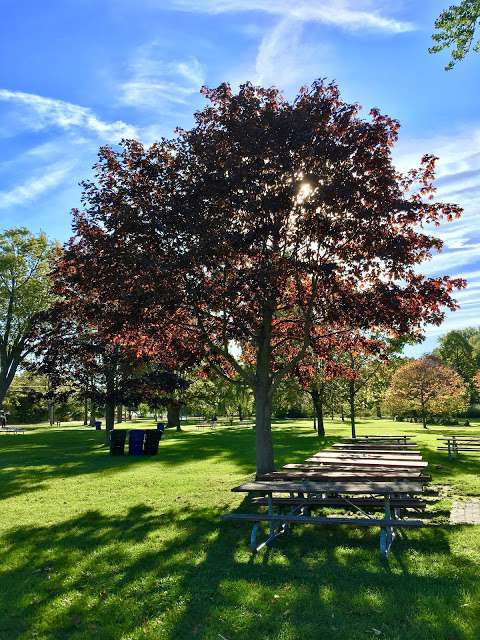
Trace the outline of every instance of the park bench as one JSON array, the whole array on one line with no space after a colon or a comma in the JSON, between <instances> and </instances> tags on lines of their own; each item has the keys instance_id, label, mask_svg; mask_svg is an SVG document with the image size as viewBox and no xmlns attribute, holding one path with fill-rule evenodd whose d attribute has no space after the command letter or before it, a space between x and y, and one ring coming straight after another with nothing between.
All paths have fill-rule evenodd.
<instances>
[{"instance_id":1,"label":"park bench","mask_svg":"<svg viewBox=\"0 0 480 640\"><path fill-rule=\"evenodd\" d=\"M13 433L15 434L20 433L24 434L25 433L25 429L20 427L12 426L6 426L4 427L0 427L0 433Z\"/></svg>"},{"instance_id":2,"label":"park bench","mask_svg":"<svg viewBox=\"0 0 480 640\"><path fill-rule=\"evenodd\" d=\"M257 480L233 488L231 491L261 494L268 507L268 512L252 514L233 513L224 516L225 520L249 521L253 523L250 539L250 546L254 552L272 544L277 537L286 533L292 524L311 524L321 526L332 526L345 525L359 527L380 527L380 550L382 558L386 557L395 537L395 530L401 528L423 527L423 522L419 520L399 517L401 512L391 502L393 498L411 498L423 492L423 484L417 480L393 480L378 482L372 481L352 482L296 480L292 481L277 480L273 481L263 481ZM341 506L358 511L361 516L308 516L310 509L318 505L318 498L323 499L327 498L332 499ZM370 517L352 498L361 496L376 497L377 502L383 503L383 517ZM276 502L280 496L274 494L289 494L290 499L307 498L298 504L286 505ZM257 538L261 522L268 523L269 535L265 541L259 544ZM289 514L275 513L273 507L292 506Z\"/></svg>"},{"instance_id":3,"label":"park bench","mask_svg":"<svg viewBox=\"0 0 480 640\"><path fill-rule=\"evenodd\" d=\"M448 458L451 460L454 454L458 455L460 452L469 451L480 451L480 437L474 436L463 436L453 435L438 438L443 443L436 448L439 450L444 450L448 451Z\"/></svg>"}]
</instances>

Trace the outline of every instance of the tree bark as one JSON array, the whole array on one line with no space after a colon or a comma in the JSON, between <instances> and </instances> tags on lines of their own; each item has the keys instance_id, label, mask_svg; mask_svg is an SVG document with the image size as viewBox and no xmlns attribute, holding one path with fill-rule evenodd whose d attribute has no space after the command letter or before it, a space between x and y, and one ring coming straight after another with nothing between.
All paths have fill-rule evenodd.
<instances>
[{"instance_id":1,"label":"tree bark","mask_svg":"<svg viewBox=\"0 0 480 640\"><path fill-rule=\"evenodd\" d=\"M116 414L117 412L116 421L118 423L122 423L123 421L123 408L121 404L120 403L117 407L117 409Z\"/></svg>"},{"instance_id":2,"label":"tree bark","mask_svg":"<svg viewBox=\"0 0 480 640\"><path fill-rule=\"evenodd\" d=\"M377 399L375 403L376 405L376 417L378 418L382 418L381 407L381 405L380 400Z\"/></svg>"},{"instance_id":3,"label":"tree bark","mask_svg":"<svg viewBox=\"0 0 480 640\"><path fill-rule=\"evenodd\" d=\"M355 383L352 379L349 383L349 395L350 415L351 429L351 433L352 439L356 437L355 413Z\"/></svg>"},{"instance_id":4,"label":"tree bark","mask_svg":"<svg viewBox=\"0 0 480 640\"><path fill-rule=\"evenodd\" d=\"M86 426L88 425L88 400L86 397L84 400L84 410L83 425Z\"/></svg>"},{"instance_id":5,"label":"tree bark","mask_svg":"<svg viewBox=\"0 0 480 640\"><path fill-rule=\"evenodd\" d=\"M53 402L49 401L48 405L49 421L50 426L53 426L55 422L55 406Z\"/></svg>"},{"instance_id":6,"label":"tree bark","mask_svg":"<svg viewBox=\"0 0 480 640\"><path fill-rule=\"evenodd\" d=\"M314 407L314 411L317 417L317 432L319 437L324 437L325 435L324 421L323 408L323 385L321 384L319 389L315 384L311 390L312 399Z\"/></svg>"},{"instance_id":7,"label":"tree bark","mask_svg":"<svg viewBox=\"0 0 480 640\"><path fill-rule=\"evenodd\" d=\"M243 414L243 410L241 404L238 404L238 409L239 421L242 422L244 418Z\"/></svg>"},{"instance_id":8,"label":"tree bark","mask_svg":"<svg viewBox=\"0 0 480 640\"><path fill-rule=\"evenodd\" d=\"M341 421L344 422L345 420L343 404L343 402L340 407L340 409Z\"/></svg>"},{"instance_id":9,"label":"tree bark","mask_svg":"<svg viewBox=\"0 0 480 640\"><path fill-rule=\"evenodd\" d=\"M271 341L272 319L273 315L271 309L264 309L262 324L257 339L256 367L254 388L255 406L256 465L257 476L274 471L274 458L271 425L273 390L271 371Z\"/></svg>"},{"instance_id":10,"label":"tree bark","mask_svg":"<svg viewBox=\"0 0 480 640\"><path fill-rule=\"evenodd\" d=\"M115 417L115 382L116 364L107 369L106 376L106 388L105 411L105 422L106 430L110 431L114 429Z\"/></svg>"},{"instance_id":11,"label":"tree bark","mask_svg":"<svg viewBox=\"0 0 480 640\"><path fill-rule=\"evenodd\" d=\"M181 431L180 416L180 405L176 402L170 402L167 406L167 428L175 428L177 432Z\"/></svg>"},{"instance_id":12,"label":"tree bark","mask_svg":"<svg viewBox=\"0 0 480 640\"><path fill-rule=\"evenodd\" d=\"M96 415L96 406L93 400L91 400L90 403L90 421L89 423L91 427L95 427Z\"/></svg>"}]
</instances>

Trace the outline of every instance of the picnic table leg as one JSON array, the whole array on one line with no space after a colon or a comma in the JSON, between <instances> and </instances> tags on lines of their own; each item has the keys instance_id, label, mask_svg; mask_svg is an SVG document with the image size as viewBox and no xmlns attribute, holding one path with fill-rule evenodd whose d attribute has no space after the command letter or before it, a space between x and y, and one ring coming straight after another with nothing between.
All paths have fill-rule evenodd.
<instances>
[{"instance_id":1,"label":"picnic table leg","mask_svg":"<svg viewBox=\"0 0 480 640\"><path fill-rule=\"evenodd\" d=\"M396 535L395 534L392 526L386 526L381 528L380 535L380 551L382 559L386 559L390 548ZM391 520L392 516L391 512L390 499L390 495L385 495L384 500L384 518L387 520Z\"/></svg>"},{"instance_id":2,"label":"picnic table leg","mask_svg":"<svg viewBox=\"0 0 480 640\"><path fill-rule=\"evenodd\" d=\"M250 544L251 550L255 553L259 551L266 546L271 546L274 540L278 537L288 532L289 530L289 524L284 522L280 524L280 526L276 531L274 522L269 521L269 534L266 540L259 544L257 538L260 527L260 523L254 523L250 537ZM268 514L273 515L274 513L272 493L268 493Z\"/></svg>"}]
</instances>

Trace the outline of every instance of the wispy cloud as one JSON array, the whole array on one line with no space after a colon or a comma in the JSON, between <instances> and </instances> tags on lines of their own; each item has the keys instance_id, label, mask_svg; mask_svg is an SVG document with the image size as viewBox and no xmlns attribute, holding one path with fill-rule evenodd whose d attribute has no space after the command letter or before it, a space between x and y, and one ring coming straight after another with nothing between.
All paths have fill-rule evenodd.
<instances>
[{"instance_id":1,"label":"wispy cloud","mask_svg":"<svg viewBox=\"0 0 480 640\"><path fill-rule=\"evenodd\" d=\"M178 10L216 14L227 13L260 12L285 18L303 21L314 21L351 30L378 30L393 33L400 33L414 30L414 26L411 22L402 21L384 14L377 8L379 3L373 3L368 0L222 0L170 0L170 6Z\"/></svg>"},{"instance_id":2,"label":"wispy cloud","mask_svg":"<svg viewBox=\"0 0 480 640\"><path fill-rule=\"evenodd\" d=\"M283 90L298 89L300 85L320 75L325 75L327 67L333 66L331 62L333 54L329 46L321 42L310 42L304 32L304 25L302 21L284 18L274 28L266 32L261 40L256 57L253 79L256 84L277 86Z\"/></svg>"},{"instance_id":3,"label":"wispy cloud","mask_svg":"<svg viewBox=\"0 0 480 640\"><path fill-rule=\"evenodd\" d=\"M121 121L107 122L101 119L89 108L68 102L19 91L12 91L5 89L0 89L0 101L10 103L23 111L17 114L20 125L31 130L40 130L55 127L65 130L82 130L107 142L117 142L122 138L128 138L135 137L136 133L135 128Z\"/></svg>"},{"instance_id":4,"label":"wispy cloud","mask_svg":"<svg viewBox=\"0 0 480 640\"><path fill-rule=\"evenodd\" d=\"M60 185L71 172L74 165L73 161L65 164L58 163L47 167L41 173L10 189L11 190L0 191L0 209L6 209L10 207L23 205L32 202L42 195Z\"/></svg>"},{"instance_id":5,"label":"wispy cloud","mask_svg":"<svg viewBox=\"0 0 480 640\"><path fill-rule=\"evenodd\" d=\"M194 56L181 60L166 61L162 47L159 43L154 42L139 49L136 54L128 69L129 75L128 79L120 84L120 102L125 105L143 108L157 108L168 103L177 104L189 104L193 95L197 94L204 82L204 70L199 60Z\"/></svg>"}]
</instances>

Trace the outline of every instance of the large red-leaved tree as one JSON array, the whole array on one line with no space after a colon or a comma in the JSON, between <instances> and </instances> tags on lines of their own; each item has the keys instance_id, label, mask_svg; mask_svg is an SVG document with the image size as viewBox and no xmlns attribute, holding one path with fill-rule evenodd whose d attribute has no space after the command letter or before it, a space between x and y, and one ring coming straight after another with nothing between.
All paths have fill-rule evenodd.
<instances>
[{"instance_id":1,"label":"large red-leaved tree","mask_svg":"<svg viewBox=\"0 0 480 640\"><path fill-rule=\"evenodd\" d=\"M185 331L207 349L213 368L227 376L234 374L252 387L255 396L257 473L274 469L271 423L272 397L277 384L303 360L314 340L334 334L377 331L386 336L419 335L425 323L441 323L444 308L455 309L450 293L463 282L446 277L424 278L417 269L442 243L421 229L426 222L436 224L461 214L458 206L433 201L434 156L425 156L418 169L400 175L391 156L399 124L374 108L366 119L360 118L358 105L342 102L337 86L319 80L289 103L275 88L265 89L246 84L235 94L228 84L202 91L210 104L195 116L194 127L146 149L136 141L125 141L121 150L101 149L95 180L84 184L83 208L75 213L75 269L81 271L81 261L95 275L93 295L110 304L113 315L122 309L122 333L141 327L146 333L155 322L153 311L160 303L163 308L186 313ZM241 348L254 354L244 363L238 353Z\"/></svg>"}]
</instances>

